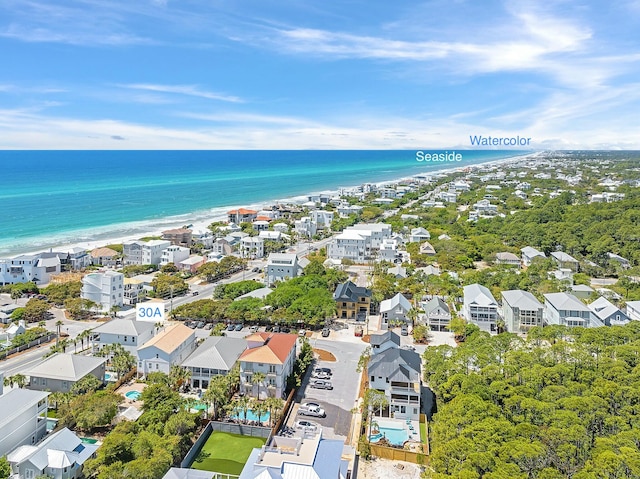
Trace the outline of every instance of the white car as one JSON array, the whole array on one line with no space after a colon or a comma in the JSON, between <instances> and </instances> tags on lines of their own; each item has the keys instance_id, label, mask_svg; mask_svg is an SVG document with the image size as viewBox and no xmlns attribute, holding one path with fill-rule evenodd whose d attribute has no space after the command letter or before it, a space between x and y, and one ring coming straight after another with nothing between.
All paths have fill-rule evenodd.
<instances>
[{"instance_id":1,"label":"white car","mask_svg":"<svg viewBox=\"0 0 640 479\"><path fill-rule=\"evenodd\" d=\"M305 403L300 406L298 410L298 414L302 416L307 416L325 418L326 414L325 410L316 403Z\"/></svg>"},{"instance_id":2,"label":"white car","mask_svg":"<svg viewBox=\"0 0 640 479\"><path fill-rule=\"evenodd\" d=\"M318 427L319 426L315 423L308 421L304 420L300 420L295 422L295 428L299 430L310 431L316 431Z\"/></svg>"}]
</instances>

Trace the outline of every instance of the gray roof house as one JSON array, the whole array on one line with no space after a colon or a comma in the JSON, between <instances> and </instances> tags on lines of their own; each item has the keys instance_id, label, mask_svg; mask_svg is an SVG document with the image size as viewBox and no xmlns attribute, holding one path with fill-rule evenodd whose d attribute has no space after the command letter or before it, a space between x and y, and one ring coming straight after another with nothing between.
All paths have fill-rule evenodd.
<instances>
[{"instance_id":1,"label":"gray roof house","mask_svg":"<svg viewBox=\"0 0 640 479\"><path fill-rule=\"evenodd\" d=\"M419 354L414 351L397 348L391 348L373 355L369 362L367 370L371 388L384 392L389 402L388 413L393 413L394 418L401 419L418 420L421 412L421 359Z\"/></svg>"},{"instance_id":2,"label":"gray roof house","mask_svg":"<svg viewBox=\"0 0 640 479\"><path fill-rule=\"evenodd\" d=\"M381 329L387 329L390 321L400 321L405 322L409 321L407 314L412 308L411 303L402 294L398 293L392 298L381 302L379 309L381 321Z\"/></svg>"},{"instance_id":3,"label":"gray roof house","mask_svg":"<svg viewBox=\"0 0 640 479\"><path fill-rule=\"evenodd\" d=\"M86 444L75 434L66 427L46 437L41 443L34 445L23 445L16 449L7 456L13 473L25 478L30 478L42 475L59 479L71 479L79 477L83 477L81 471L86 460L94 456L99 446L95 444Z\"/></svg>"},{"instance_id":4,"label":"gray roof house","mask_svg":"<svg viewBox=\"0 0 640 479\"><path fill-rule=\"evenodd\" d=\"M502 308L505 325L507 331L515 333L522 333L527 332L532 326L543 326L543 316L544 306L530 292L521 290L502 291Z\"/></svg>"},{"instance_id":5,"label":"gray roof house","mask_svg":"<svg viewBox=\"0 0 640 479\"><path fill-rule=\"evenodd\" d=\"M498 304L489 289L479 284L475 283L464 287L463 300L463 315L467 321L477 325L481 330L493 332L497 330L498 310Z\"/></svg>"},{"instance_id":6,"label":"gray roof house","mask_svg":"<svg viewBox=\"0 0 640 479\"><path fill-rule=\"evenodd\" d=\"M427 302L422 304L426 324L431 331L448 331L448 327L450 323L451 317L450 309L446 302L440 297L435 297Z\"/></svg>"},{"instance_id":7,"label":"gray roof house","mask_svg":"<svg viewBox=\"0 0 640 479\"><path fill-rule=\"evenodd\" d=\"M302 272L302 268L299 264L297 255L293 253L271 253L268 258L265 270L265 281L268 287L279 281L284 281L299 276Z\"/></svg>"},{"instance_id":8,"label":"gray roof house","mask_svg":"<svg viewBox=\"0 0 640 479\"><path fill-rule=\"evenodd\" d=\"M560 268L566 268L570 269L575 272L579 272L579 262L574 258L568 254L561 251L551 252L550 257L557 263Z\"/></svg>"},{"instance_id":9,"label":"gray roof house","mask_svg":"<svg viewBox=\"0 0 640 479\"><path fill-rule=\"evenodd\" d=\"M520 258L513 253L509 252L496 252L496 257L495 264L502 264L514 266L520 266Z\"/></svg>"},{"instance_id":10,"label":"gray roof house","mask_svg":"<svg viewBox=\"0 0 640 479\"><path fill-rule=\"evenodd\" d=\"M37 444L46 434L46 418L48 407L48 400L49 392L35 391L27 389L13 389L2 395L2 386L0 382L0 432L0 457L5 455L21 445Z\"/></svg>"},{"instance_id":11,"label":"gray roof house","mask_svg":"<svg viewBox=\"0 0 640 479\"><path fill-rule=\"evenodd\" d=\"M630 318L623 312L606 298L601 296L591 303L586 306L607 326L619 325L623 325L629 322Z\"/></svg>"},{"instance_id":12,"label":"gray roof house","mask_svg":"<svg viewBox=\"0 0 640 479\"><path fill-rule=\"evenodd\" d=\"M387 350L391 348L400 348L400 338L397 334L392 331L387 331L383 333L375 334L370 335L370 344L373 354L377 354Z\"/></svg>"},{"instance_id":13,"label":"gray roof house","mask_svg":"<svg viewBox=\"0 0 640 479\"><path fill-rule=\"evenodd\" d=\"M321 429L314 432L308 431L292 437L274 436L269 446L253 449L238 479L346 479L348 474L348 461L342 458L345 441L332 439L323 439Z\"/></svg>"},{"instance_id":14,"label":"gray roof house","mask_svg":"<svg viewBox=\"0 0 640 479\"><path fill-rule=\"evenodd\" d=\"M247 348L247 340L240 338L236 338L221 336L209 337L201 344L183 361L182 366L191 371L191 386L195 388L208 388L211 378L218 375L226 375L236 363L239 357Z\"/></svg>"},{"instance_id":15,"label":"gray roof house","mask_svg":"<svg viewBox=\"0 0 640 479\"><path fill-rule=\"evenodd\" d=\"M127 319L117 318L104 323L92 330L93 335L92 337L94 353L106 346L110 344L120 344L137 359L137 348L148 341L154 336L156 331L154 322L138 321Z\"/></svg>"},{"instance_id":16,"label":"gray roof house","mask_svg":"<svg viewBox=\"0 0 640 479\"><path fill-rule=\"evenodd\" d=\"M29 389L35 390L57 392L69 392L75 383L91 373L94 376L104 383L105 379L105 368L106 358L60 353L56 353L31 369L24 373L30 377Z\"/></svg>"},{"instance_id":17,"label":"gray roof house","mask_svg":"<svg viewBox=\"0 0 640 479\"><path fill-rule=\"evenodd\" d=\"M545 253L538 250L530 246L526 246L520 250L522 254L521 258L522 262L525 266L530 266L532 262L535 258L542 258L542 259L546 258Z\"/></svg>"},{"instance_id":18,"label":"gray roof house","mask_svg":"<svg viewBox=\"0 0 640 479\"><path fill-rule=\"evenodd\" d=\"M584 327L595 327L604 326L604 323L583 303L579 299L572 295L567 293L551 293L544 295L545 301L544 320L547 325L563 325L571 327L581 326Z\"/></svg>"}]
</instances>

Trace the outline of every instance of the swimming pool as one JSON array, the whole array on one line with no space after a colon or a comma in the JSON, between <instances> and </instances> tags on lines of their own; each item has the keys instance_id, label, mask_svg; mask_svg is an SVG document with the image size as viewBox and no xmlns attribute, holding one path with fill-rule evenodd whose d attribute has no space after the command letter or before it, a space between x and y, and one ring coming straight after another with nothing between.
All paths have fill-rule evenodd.
<instances>
[{"instance_id":1,"label":"swimming pool","mask_svg":"<svg viewBox=\"0 0 640 479\"><path fill-rule=\"evenodd\" d=\"M192 405L191 404L191 409L199 410L200 411L204 411L208 409L208 405L204 403L199 402Z\"/></svg>"},{"instance_id":2,"label":"swimming pool","mask_svg":"<svg viewBox=\"0 0 640 479\"><path fill-rule=\"evenodd\" d=\"M402 446L404 442L412 438L416 440L416 434L418 434L417 440L419 439L419 435L416 431L411 435L414 437L410 437L410 431L402 423L388 422L379 422L377 428L379 433L370 435L369 441L374 444L384 437L392 444L398 446Z\"/></svg>"},{"instance_id":3,"label":"swimming pool","mask_svg":"<svg viewBox=\"0 0 640 479\"><path fill-rule=\"evenodd\" d=\"M249 408L246 413L246 421L264 422L268 422L270 417L270 413L268 412L262 414L260 418ZM243 411L238 411L230 417L233 419L240 420L244 420L245 418Z\"/></svg>"},{"instance_id":4,"label":"swimming pool","mask_svg":"<svg viewBox=\"0 0 640 479\"><path fill-rule=\"evenodd\" d=\"M126 393L125 392L125 397L128 399L136 401L140 398L141 394L139 391L130 391Z\"/></svg>"},{"instance_id":5,"label":"swimming pool","mask_svg":"<svg viewBox=\"0 0 640 479\"><path fill-rule=\"evenodd\" d=\"M115 382L117 381L117 377L115 373L109 372L105 372L105 381L110 382Z\"/></svg>"},{"instance_id":6,"label":"swimming pool","mask_svg":"<svg viewBox=\"0 0 640 479\"><path fill-rule=\"evenodd\" d=\"M54 430L57 424L58 420L53 418L47 418L46 423L46 431L49 431L47 432Z\"/></svg>"}]
</instances>

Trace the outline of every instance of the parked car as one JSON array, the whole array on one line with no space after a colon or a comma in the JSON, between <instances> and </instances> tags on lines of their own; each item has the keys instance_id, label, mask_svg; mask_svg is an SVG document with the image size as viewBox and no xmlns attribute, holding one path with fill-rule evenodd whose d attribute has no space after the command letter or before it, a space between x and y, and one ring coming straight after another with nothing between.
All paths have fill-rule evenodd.
<instances>
[{"instance_id":1,"label":"parked car","mask_svg":"<svg viewBox=\"0 0 640 479\"><path fill-rule=\"evenodd\" d=\"M274 333L278 333L282 331L281 330L280 326L276 325L274 325L272 330Z\"/></svg>"},{"instance_id":2,"label":"parked car","mask_svg":"<svg viewBox=\"0 0 640 479\"><path fill-rule=\"evenodd\" d=\"M332 390L333 388L331 381L322 379L316 379L311 381L309 386L312 388Z\"/></svg>"},{"instance_id":3,"label":"parked car","mask_svg":"<svg viewBox=\"0 0 640 479\"><path fill-rule=\"evenodd\" d=\"M194 291L193 290L192 295L195 296L199 295L199 291Z\"/></svg>"},{"instance_id":4,"label":"parked car","mask_svg":"<svg viewBox=\"0 0 640 479\"><path fill-rule=\"evenodd\" d=\"M250 331L251 333L255 333L258 332L258 326L254 325L250 327Z\"/></svg>"},{"instance_id":5,"label":"parked car","mask_svg":"<svg viewBox=\"0 0 640 479\"><path fill-rule=\"evenodd\" d=\"M298 420L300 421L296 421L295 426L296 429L307 431L316 431L318 427L315 423L309 421L303 420Z\"/></svg>"},{"instance_id":6,"label":"parked car","mask_svg":"<svg viewBox=\"0 0 640 479\"><path fill-rule=\"evenodd\" d=\"M315 379L330 379L331 377L332 376L324 372L313 371L311 377Z\"/></svg>"},{"instance_id":7,"label":"parked car","mask_svg":"<svg viewBox=\"0 0 640 479\"><path fill-rule=\"evenodd\" d=\"M322 337L329 337L330 333L330 329L328 328L323 328L322 333Z\"/></svg>"},{"instance_id":8,"label":"parked car","mask_svg":"<svg viewBox=\"0 0 640 479\"><path fill-rule=\"evenodd\" d=\"M267 325L265 329L266 332L270 332L274 331L274 326L272 325Z\"/></svg>"},{"instance_id":9,"label":"parked car","mask_svg":"<svg viewBox=\"0 0 640 479\"><path fill-rule=\"evenodd\" d=\"M213 323L207 323L204 328L205 330L209 330L213 329Z\"/></svg>"},{"instance_id":10,"label":"parked car","mask_svg":"<svg viewBox=\"0 0 640 479\"><path fill-rule=\"evenodd\" d=\"M282 327L280 330L280 332L285 333L290 333L291 331L291 329L287 327Z\"/></svg>"},{"instance_id":11,"label":"parked car","mask_svg":"<svg viewBox=\"0 0 640 479\"><path fill-rule=\"evenodd\" d=\"M325 410L315 403L305 403L300 406L298 410L298 414L302 416L307 416L325 418L326 414Z\"/></svg>"},{"instance_id":12,"label":"parked car","mask_svg":"<svg viewBox=\"0 0 640 479\"><path fill-rule=\"evenodd\" d=\"M235 325L233 324L229 324L226 329L228 330L226 331L234 331L235 329Z\"/></svg>"},{"instance_id":13,"label":"parked car","mask_svg":"<svg viewBox=\"0 0 640 479\"><path fill-rule=\"evenodd\" d=\"M200 329L204 328L205 324L203 321L199 321L196 326L199 330Z\"/></svg>"},{"instance_id":14,"label":"parked car","mask_svg":"<svg viewBox=\"0 0 640 479\"><path fill-rule=\"evenodd\" d=\"M322 367L320 368L316 368L315 367L314 372L323 373L330 375L332 375L332 371L330 368Z\"/></svg>"},{"instance_id":15,"label":"parked car","mask_svg":"<svg viewBox=\"0 0 640 479\"><path fill-rule=\"evenodd\" d=\"M243 327L243 324L237 324L235 327L235 331L242 331Z\"/></svg>"},{"instance_id":16,"label":"parked car","mask_svg":"<svg viewBox=\"0 0 640 479\"><path fill-rule=\"evenodd\" d=\"M405 324L404 323L401 327L401 336L408 336L408 326Z\"/></svg>"},{"instance_id":17,"label":"parked car","mask_svg":"<svg viewBox=\"0 0 640 479\"><path fill-rule=\"evenodd\" d=\"M354 334L356 337L362 337L363 335L363 328L360 326L356 327Z\"/></svg>"},{"instance_id":18,"label":"parked car","mask_svg":"<svg viewBox=\"0 0 640 479\"><path fill-rule=\"evenodd\" d=\"M304 329L300 329L298 335L301 337L305 337L306 335L306 330Z\"/></svg>"}]
</instances>

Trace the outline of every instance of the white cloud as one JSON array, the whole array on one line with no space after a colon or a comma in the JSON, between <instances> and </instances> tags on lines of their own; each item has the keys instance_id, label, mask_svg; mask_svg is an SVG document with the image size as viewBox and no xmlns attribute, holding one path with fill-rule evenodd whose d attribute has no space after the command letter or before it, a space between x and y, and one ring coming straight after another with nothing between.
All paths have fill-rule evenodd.
<instances>
[{"instance_id":1,"label":"white cloud","mask_svg":"<svg viewBox=\"0 0 640 479\"><path fill-rule=\"evenodd\" d=\"M149 84L127 84L118 86L129 89L148 91L162 93L166 93L193 96L211 100L235 103L243 103L242 99L236 96L229 95L202 90L194 85L171 85Z\"/></svg>"}]
</instances>

